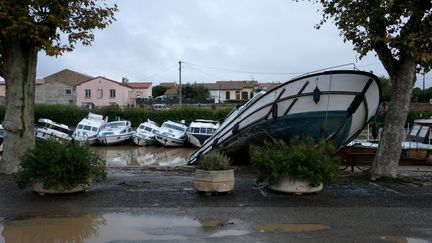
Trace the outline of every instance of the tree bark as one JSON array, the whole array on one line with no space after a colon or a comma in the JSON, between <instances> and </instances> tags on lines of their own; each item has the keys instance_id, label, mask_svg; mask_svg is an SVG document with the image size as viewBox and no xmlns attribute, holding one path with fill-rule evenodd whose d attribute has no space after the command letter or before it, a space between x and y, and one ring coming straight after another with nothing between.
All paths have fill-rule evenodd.
<instances>
[{"instance_id":1,"label":"tree bark","mask_svg":"<svg viewBox=\"0 0 432 243\"><path fill-rule=\"evenodd\" d=\"M416 65L414 59L407 59L402 65L398 65L397 69L387 70L390 76L392 83L393 94L388 106L385 117L383 132L377 152L370 171L370 175L372 180L384 177L391 178L397 178L397 169L399 164L402 146L402 142L405 140L404 126L407 118L411 96L415 80L415 71Z\"/></svg>"},{"instance_id":2,"label":"tree bark","mask_svg":"<svg viewBox=\"0 0 432 243\"><path fill-rule=\"evenodd\" d=\"M0 162L0 173L12 174L17 172L23 155L29 149L34 147L34 98L35 88L34 83L36 74L37 54L37 49L23 41L17 41L5 45L4 62L3 70L6 83L6 111L3 124L5 130L4 149L2 159Z\"/></svg>"}]
</instances>

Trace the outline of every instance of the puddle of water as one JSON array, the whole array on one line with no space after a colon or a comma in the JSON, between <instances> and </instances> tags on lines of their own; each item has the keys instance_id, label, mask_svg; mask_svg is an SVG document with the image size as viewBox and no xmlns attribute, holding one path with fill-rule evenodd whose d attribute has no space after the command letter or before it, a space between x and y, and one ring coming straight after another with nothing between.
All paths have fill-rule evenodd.
<instances>
[{"instance_id":1,"label":"puddle of water","mask_svg":"<svg viewBox=\"0 0 432 243\"><path fill-rule=\"evenodd\" d=\"M382 239L393 242L398 243L426 243L430 242L430 241L422 239L416 238L411 238L400 236L383 236Z\"/></svg>"},{"instance_id":2,"label":"puddle of water","mask_svg":"<svg viewBox=\"0 0 432 243\"><path fill-rule=\"evenodd\" d=\"M237 236L249 234L249 232L241 228L243 224L239 222L233 223L227 220L209 219L194 219L189 217L173 216L141 215L115 214L105 214L103 215L85 215L77 217L51 218L34 218L21 220L0 222L0 242L81 242L133 241L150 240L166 240L171 241L215 237Z\"/></svg>"},{"instance_id":3,"label":"puddle of water","mask_svg":"<svg viewBox=\"0 0 432 243\"><path fill-rule=\"evenodd\" d=\"M330 229L330 227L326 225L320 224L266 224L264 225L260 225L256 227L257 231L262 232L286 232L290 233L307 232L325 230Z\"/></svg>"},{"instance_id":4,"label":"puddle of water","mask_svg":"<svg viewBox=\"0 0 432 243\"><path fill-rule=\"evenodd\" d=\"M117 146L93 146L92 149L106 159L108 167L119 167L134 166L138 167L143 166L152 166L169 167L186 165L189 157L196 149L190 147L168 148L157 146L149 146L141 147L130 145L121 145Z\"/></svg>"}]
</instances>

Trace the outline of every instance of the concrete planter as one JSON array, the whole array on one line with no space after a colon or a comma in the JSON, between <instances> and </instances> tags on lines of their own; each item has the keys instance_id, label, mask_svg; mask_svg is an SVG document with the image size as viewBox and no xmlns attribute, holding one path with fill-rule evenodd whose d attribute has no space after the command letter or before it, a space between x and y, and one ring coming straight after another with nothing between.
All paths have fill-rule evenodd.
<instances>
[{"instance_id":1,"label":"concrete planter","mask_svg":"<svg viewBox=\"0 0 432 243\"><path fill-rule=\"evenodd\" d=\"M45 189L42 182L37 181L32 184L32 188L34 192L38 193L39 195L52 194L67 194L81 192L85 192L89 191L91 187L91 183L86 184L82 184L75 187L71 189L67 190L56 190L51 188Z\"/></svg>"},{"instance_id":2,"label":"concrete planter","mask_svg":"<svg viewBox=\"0 0 432 243\"><path fill-rule=\"evenodd\" d=\"M319 186L314 187L310 186L310 182L309 182L305 180L298 180L291 177L283 177L280 181L274 184L269 186L269 188L275 191L290 193L298 194L307 193L312 193L316 192L321 191L323 187L323 186L322 182Z\"/></svg>"},{"instance_id":3,"label":"concrete planter","mask_svg":"<svg viewBox=\"0 0 432 243\"><path fill-rule=\"evenodd\" d=\"M233 190L235 182L234 177L234 169L229 170L211 171L207 170L203 170L197 169L194 176L193 185L195 189L201 192L229 192Z\"/></svg>"}]
</instances>

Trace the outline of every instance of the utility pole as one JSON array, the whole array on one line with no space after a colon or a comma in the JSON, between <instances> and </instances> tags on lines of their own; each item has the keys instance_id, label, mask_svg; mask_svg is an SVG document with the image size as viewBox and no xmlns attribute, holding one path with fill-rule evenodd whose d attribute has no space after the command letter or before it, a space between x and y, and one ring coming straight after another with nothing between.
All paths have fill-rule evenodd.
<instances>
[{"instance_id":1,"label":"utility pole","mask_svg":"<svg viewBox=\"0 0 432 243\"><path fill-rule=\"evenodd\" d=\"M182 92L181 77L181 73L182 63L181 61L177 62L179 63L179 87L180 85L179 90L179 104L182 105Z\"/></svg>"},{"instance_id":2,"label":"utility pole","mask_svg":"<svg viewBox=\"0 0 432 243\"><path fill-rule=\"evenodd\" d=\"M425 72L423 72L423 92L425 89Z\"/></svg>"}]
</instances>

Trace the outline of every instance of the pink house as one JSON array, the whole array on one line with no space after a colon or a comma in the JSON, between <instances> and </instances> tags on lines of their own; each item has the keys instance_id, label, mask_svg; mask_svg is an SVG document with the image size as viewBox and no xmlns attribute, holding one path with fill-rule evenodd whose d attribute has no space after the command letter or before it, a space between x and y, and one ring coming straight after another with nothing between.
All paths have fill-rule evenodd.
<instances>
[{"instance_id":1,"label":"pink house","mask_svg":"<svg viewBox=\"0 0 432 243\"><path fill-rule=\"evenodd\" d=\"M117 105L121 107L135 104L135 99L129 96L130 93L132 93L132 88L119 82L102 77L101 76L91 79L76 86L76 104L79 106L92 104L96 106L102 106Z\"/></svg>"}]
</instances>

